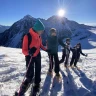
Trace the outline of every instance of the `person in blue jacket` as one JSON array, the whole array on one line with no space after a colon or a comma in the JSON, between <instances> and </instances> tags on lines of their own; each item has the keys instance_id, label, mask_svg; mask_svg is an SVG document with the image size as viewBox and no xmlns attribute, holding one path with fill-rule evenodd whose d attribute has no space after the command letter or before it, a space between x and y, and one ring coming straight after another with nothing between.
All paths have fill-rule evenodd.
<instances>
[{"instance_id":1,"label":"person in blue jacket","mask_svg":"<svg viewBox=\"0 0 96 96\"><path fill-rule=\"evenodd\" d=\"M49 73L52 73L54 66L54 60L55 62L55 70L56 76L60 77L58 76L60 76L59 71L60 70L59 67L58 52L58 40L56 30L55 28L51 28L50 31L49 36L48 34L47 45L48 50L50 50L50 54L49 55L48 53L50 62L49 67Z\"/></svg>"}]
</instances>

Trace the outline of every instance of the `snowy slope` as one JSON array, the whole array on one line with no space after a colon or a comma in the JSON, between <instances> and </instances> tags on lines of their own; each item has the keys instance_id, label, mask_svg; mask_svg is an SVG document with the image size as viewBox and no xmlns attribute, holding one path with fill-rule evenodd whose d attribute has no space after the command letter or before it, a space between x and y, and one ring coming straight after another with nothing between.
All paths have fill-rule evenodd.
<instances>
[{"instance_id":1,"label":"snowy slope","mask_svg":"<svg viewBox=\"0 0 96 96\"><path fill-rule=\"evenodd\" d=\"M48 67L49 62L47 53L43 51L41 52L42 54L42 70L41 75L42 73L41 88L41 96L96 96L96 49L92 49L88 50L83 50L84 53L88 53L88 57L86 58L82 56L81 55L81 60L78 64L81 68L81 70L73 69L68 69L66 70L63 66L63 64L60 65L61 71L60 70L62 77L62 82L60 83L55 83L53 82L54 78L51 78L51 77L47 75ZM24 56L21 52L21 49L10 48L0 47L0 96L13 96L13 95L17 88L18 89L21 83L24 76L26 70L25 65L25 60ZM62 54L63 53L59 52L59 59L61 58ZM30 89L25 96L29 96L28 93L29 95ZM71 59L71 54L70 57ZM67 83L68 80L68 85ZM96 42L95 43L96 45Z\"/></svg>"},{"instance_id":2,"label":"snowy slope","mask_svg":"<svg viewBox=\"0 0 96 96\"><path fill-rule=\"evenodd\" d=\"M76 45L77 42L80 42L82 44L82 48L87 49L96 48L96 28L90 28L92 29L88 29L87 33L86 30L82 30L79 34L78 32L77 35L72 37L72 43L71 41L72 45Z\"/></svg>"}]
</instances>

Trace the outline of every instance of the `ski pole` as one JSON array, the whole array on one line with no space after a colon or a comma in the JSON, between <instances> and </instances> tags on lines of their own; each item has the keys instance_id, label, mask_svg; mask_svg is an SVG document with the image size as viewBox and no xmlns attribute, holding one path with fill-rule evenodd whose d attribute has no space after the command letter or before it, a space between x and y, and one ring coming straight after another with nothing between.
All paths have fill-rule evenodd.
<instances>
[{"instance_id":1,"label":"ski pole","mask_svg":"<svg viewBox=\"0 0 96 96\"><path fill-rule=\"evenodd\" d=\"M21 88L23 84L28 70L32 60L33 56L32 55L28 64L27 70L24 76L23 80L21 84L20 89L19 88L16 92L15 91L15 96L16 96L16 95L19 96L21 91ZM18 91L18 90L19 90L19 94ZM18 95L17 95L17 94L18 94Z\"/></svg>"}]
</instances>

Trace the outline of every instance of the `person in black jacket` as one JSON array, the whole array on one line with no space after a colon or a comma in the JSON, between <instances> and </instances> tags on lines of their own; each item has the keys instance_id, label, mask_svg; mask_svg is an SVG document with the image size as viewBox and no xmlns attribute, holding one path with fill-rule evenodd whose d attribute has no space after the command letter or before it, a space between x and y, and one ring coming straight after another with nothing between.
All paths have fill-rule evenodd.
<instances>
[{"instance_id":1,"label":"person in black jacket","mask_svg":"<svg viewBox=\"0 0 96 96\"><path fill-rule=\"evenodd\" d=\"M81 44L79 43L72 49L71 47L71 50L73 54L72 53L72 58L70 64L71 67L74 63L74 66L77 67L77 63L80 57L80 54L84 55L82 56L87 56L87 54L82 53Z\"/></svg>"},{"instance_id":2,"label":"person in black jacket","mask_svg":"<svg viewBox=\"0 0 96 96\"><path fill-rule=\"evenodd\" d=\"M67 38L65 43L63 44L65 45L62 49L62 58L59 62L59 64L64 62L64 66L67 67L68 67L68 63L70 52L70 47L71 49L70 42L70 38ZM65 63L64 61L65 59Z\"/></svg>"}]
</instances>

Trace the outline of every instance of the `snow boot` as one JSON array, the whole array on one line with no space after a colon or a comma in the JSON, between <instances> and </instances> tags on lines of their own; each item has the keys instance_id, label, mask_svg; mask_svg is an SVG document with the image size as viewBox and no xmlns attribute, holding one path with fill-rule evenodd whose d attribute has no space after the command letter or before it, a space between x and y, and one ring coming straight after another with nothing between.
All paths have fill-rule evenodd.
<instances>
[{"instance_id":1,"label":"snow boot","mask_svg":"<svg viewBox=\"0 0 96 96\"><path fill-rule=\"evenodd\" d=\"M65 68L69 68L69 66L68 65L64 65Z\"/></svg>"},{"instance_id":2,"label":"snow boot","mask_svg":"<svg viewBox=\"0 0 96 96\"><path fill-rule=\"evenodd\" d=\"M77 69L80 70L80 67L76 66L73 66Z\"/></svg>"},{"instance_id":3,"label":"snow boot","mask_svg":"<svg viewBox=\"0 0 96 96\"><path fill-rule=\"evenodd\" d=\"M59 74L61 73L56 73L55 78L56 76L57 81L59 81L59 83L62 79L61 75Z\"/></svg>"},{"instance_id":4,"label":"snow boot","mask_svg":"<svg viewBox=\"0 0 96 96\"><path fill-rule=\"evenodd\" d=\"M26 85L22 85L22 88L21 86L20 91L17 96L26 96L24 94L26 91L27 86Z\"/></svg>"},{"instance_id":5,"label":"snow boot","mask_svg":"<svg viewBox=\"0 0 96 96\"><path fill-rule=\"evenodd\" d=\"M74 67L74 68L78 68L75 64Z\"/></svg>"},{"instance_id":6,"label":"snow boot","mask_svg":"<svg viewBox=\"0 0 96 96\"><path fill-rule=\"evenodd\" d=\"M48 73L47 74L51 76L53 76L53 72L54 74L53 70L48 70Z\"/></svg>"},{"instance_id":7,"label":"snow boot","mask_svg":"<svg viewBox=\"0 0 96 96\"><path fill-rule=\"evenodd\" d=\"M24 82L20 88L19 92L17 96L26 96L24 95L26 91L27 91L30 86L31 83L30 83L26 81L27 82ZM17 93L18 92L14 93L17 94Z\"/></svg>"},{"instance_id":8,"label":"snow boot","mask_svg":"<svg viewBox=\"0 0 96 96\"><path fill-rule=\"evenodd\" d=\"M69 66L72 68L74 68L74 65Z\"/></svg>"},{"instance_id":9,"label":"snow boot","mask_svg":"<svg viewBox=\"0 0 96 96\"><path fill-rule=\"evenodd\" d=\"M40 86L40 84L36 85L33 86L33 92L32 90L31 96L39 96Z\"/></svg>"}]
</instances>

